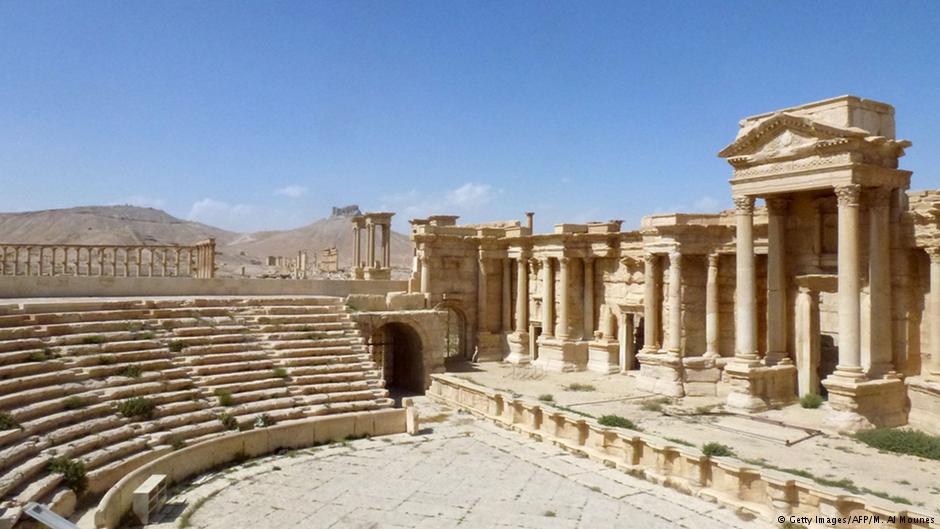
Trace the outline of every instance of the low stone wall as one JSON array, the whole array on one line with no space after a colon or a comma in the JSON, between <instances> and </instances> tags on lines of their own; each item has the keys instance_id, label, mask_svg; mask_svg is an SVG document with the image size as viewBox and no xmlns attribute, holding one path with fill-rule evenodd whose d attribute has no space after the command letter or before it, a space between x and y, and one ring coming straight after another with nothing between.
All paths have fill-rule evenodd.
<instances>
[{"instance_id":1,"label":"low stone wall","mask_svg":"<svg viewBox=\"0 0 940 529\"><path fill-rule=\"evenodd\" d=\"M0 277L0 298L70 297L89 296L115 297L126 296L230 295L320 295L344 297L353 294L385 295L390 292L407 291L408 281L398 280L295 280L228 278L201 279L184 277L112 277L36 276Z\"/></svg>"},{"instance_id":2,"label":"low stone wall","mask_svg":"<svg viewBox=\"0 0 940 529\"><path fill-rule=\"evenodd\" d=\"M900 528L921 527L940 527L935 524L907 523L904 518L931 518L900 505L876 497L850 494L790 474L749 465L730 457L707 457L697 448L677 445L661 438L628 430L604 427L594 420L565 412L551 406L480 386L449 375L434 375L428 395L434 400L466 410L503 426L545 442L550 442L571 452L586 456L628 473L726 506L769 522L776 522L779 516L821 516L825 517L878 516L885 522L892 515L897 522L883 524ZM859 521L836 525L840 527L870 527L872 523Z\"/></svg>"},{"instance_id":3,"label":"low stone wall","mask_svg":"<svg viewBox=\"0 0 940 529\"><path fill-rule=\"evenodd\" d=\"M193 476L222 466L242 456L256 457L272 453L280 449L298 449L312 446L317 443L342 440L348 436L370 435L375 436L406 432L406 409L385 409L373 411L309 418L291 423L256 429L209 440L172 452L149 463L128 474L115 484L100 501L95 512L94 519L96 528L114 529L119 526L122 518L131 508L133 491L152 474L166 474L170 483L179 483Z\"/></svg>"}]
</instances>

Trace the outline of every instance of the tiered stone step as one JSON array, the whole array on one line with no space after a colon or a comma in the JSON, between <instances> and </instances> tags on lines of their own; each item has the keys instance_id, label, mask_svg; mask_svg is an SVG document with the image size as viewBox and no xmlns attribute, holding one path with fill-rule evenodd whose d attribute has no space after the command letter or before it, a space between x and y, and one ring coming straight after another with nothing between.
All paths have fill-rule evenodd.
<instances>
[{"instance_id":1,"label":"tiered stone step","mask_svg":"<svg viewBox=\"0 0 940 529\"><path fill-rule=\"evenodd\" d=\"M249 428L262 414L279 423L309 416L380 408L391 405L379 373L366 352L363 339L339 299L327 297L192 298L188 299L89 300L0 305L0 410L17 421L20 426L0 431L0 497L18 502L60 500L64 492L61 475L47 473L50 459L63 456L84 461L92 493L103 492L125 473L178 446L227 434L221 416L231 414L239 428ZM150 417L127 418L119 413L121 402L138 396L154 403ZM228 393L225 406L220 403L220 394Z\"/></svg>"}]
</instances>

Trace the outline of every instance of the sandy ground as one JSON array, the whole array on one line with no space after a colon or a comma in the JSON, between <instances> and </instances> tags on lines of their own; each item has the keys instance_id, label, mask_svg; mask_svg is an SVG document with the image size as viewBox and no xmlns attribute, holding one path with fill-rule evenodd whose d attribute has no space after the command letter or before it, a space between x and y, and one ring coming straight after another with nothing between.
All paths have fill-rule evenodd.
<instances>
[{"instance_id":1,"label":"sandy ground","mask_svg":"<svg viewBox=\"0 0 940 529\"><path fill-rule=\"evenodd\" d=\"M732 511L622 473L591 460L577 456L438 405L420 397L417 404L422 417L429 418L418 436L403 434L351 441L254 460L201 478L175 493L151 528L176 529L187 521L192 528L207 529L429 528L506 529L595 529L599 527L644 527L652 529L771 529L768 520L738 518Z\"/></svg>"},{"instance_id":2,"label":"sandy ground","mask_svg":"<svg viewBox=\"0 0 940 529\"><path fill-rule=\"evenodd\" d=\"M458 367L453 374L485 386L535 398L551 395L555 404L597 417L611 413L628 418L646 432L701 447L706 442L718 442L731 447L740 459L767 466L808 471L817 477L836 481L848 479L857 487L906 499L924 513L940 513L940 461L880 452L848 436L821 430L827 409L806 410L797 405L757 414L753 417L722 414L723 397L689 397L675 401L635 391L635 373L607 375L586 372L564 373L546 373L538 369L499 363L483 363ZM594 390L571 391L571 384L589 384Z\"/></svg>"}]
</instances>

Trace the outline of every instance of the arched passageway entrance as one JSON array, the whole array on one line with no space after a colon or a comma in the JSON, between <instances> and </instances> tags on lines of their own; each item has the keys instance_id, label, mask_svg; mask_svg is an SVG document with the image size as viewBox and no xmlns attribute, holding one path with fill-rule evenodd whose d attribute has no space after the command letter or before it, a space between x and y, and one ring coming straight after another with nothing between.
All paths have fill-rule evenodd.
<instances>
[{"instance_id":1,"label":"arched passageway entrance","mask_svg":"<svg viewBox=\"0 0 940 529\"><path fill-rule=\"evenodd\" d=\"M420 336L415 329L405 323L393 322L383 325L374 331L370 343L373 360L382 371L386 385L392 396L397 401L404 396L425 394L425 379L423 355L423 347Z\"/></svg>"}]
</instances>

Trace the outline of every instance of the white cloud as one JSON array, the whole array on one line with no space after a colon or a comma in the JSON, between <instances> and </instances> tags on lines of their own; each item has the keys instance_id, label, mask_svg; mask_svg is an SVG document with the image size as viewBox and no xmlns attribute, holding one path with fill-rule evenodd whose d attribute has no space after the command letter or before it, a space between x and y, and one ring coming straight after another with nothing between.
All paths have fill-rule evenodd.
<instances>
[{"instance_id":1,"label":"white cloud","mask_svg":"<svg viewBox=\"0 0 940 529\"><path fill-rule=\"evenodd\" d=\"M277 195L286 196L290 198L299 198L307 194L309 190L306 187L297 185L289 185L284 187L276 189L273 194Z\"/></svg>"},{"instance_id":2,"label":"white cloud","mask_svg":"<svg viewBox=\"0 0 940 529\"><path fill-rule=\"evenodd\" d=\"M693 202L692 209L695 212L701 212L712 213L717 212L721 204L715 199L709 196L702 196Z\"/></svg>"},{"instance_id":3,"label":"white cloud","mask_svg":"<svg viewBox=\"0 0 940 529\"><path fill-rule=\"evenodd\" d=\"M129 205L141 207L162 208L165 206L165 201L159 198L149 197L142 195L132 195L115 201L110 205Z\"/></svg>"},{"instance_id":4,"label":"white cloud","mask_svg":"<svg viewBox=\"0 0 940 529\"><path fill-rule=\"evenodd\" d=\"M493 199L494 195L491 186L487 184L481 184L467 183L462 186L447 193L447 202L455 206L462 208L475 208L487 204Z\"/></svg>"},{"instance_id":5,"label":"white cloud","mask_svg":"<svg viewBox=\"0 0 940 529\"><path fill-rule=\"evenodd\" d=\"M200 222L214 226L236 231L251 230L256 223L258 210L255 206L243 204L231 204L209 198L205 198L194 203L191 208L187 219Z\"/></svg>"}]
</instances>

